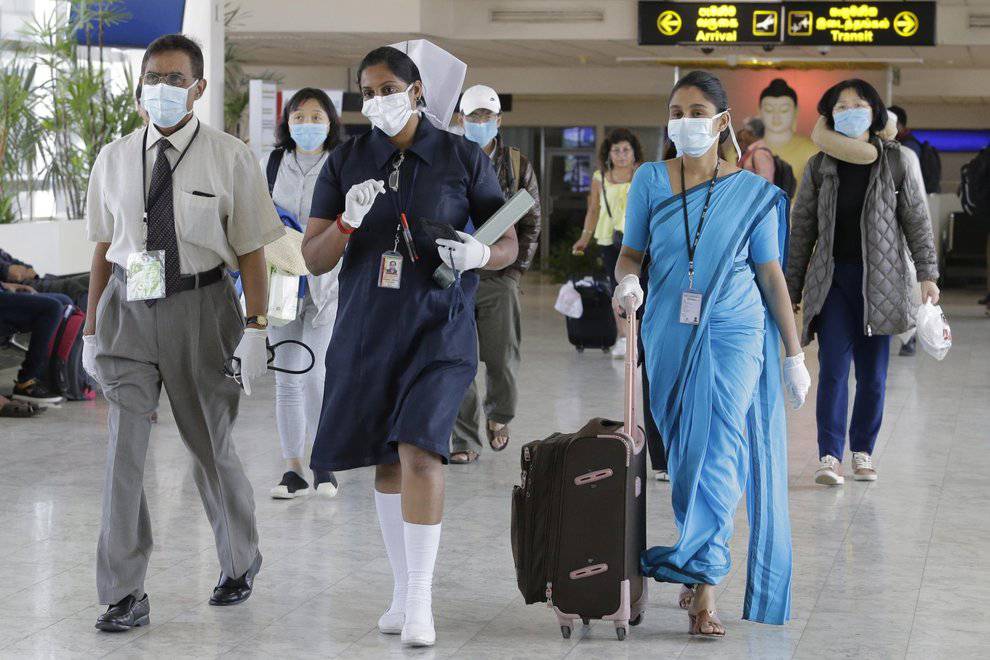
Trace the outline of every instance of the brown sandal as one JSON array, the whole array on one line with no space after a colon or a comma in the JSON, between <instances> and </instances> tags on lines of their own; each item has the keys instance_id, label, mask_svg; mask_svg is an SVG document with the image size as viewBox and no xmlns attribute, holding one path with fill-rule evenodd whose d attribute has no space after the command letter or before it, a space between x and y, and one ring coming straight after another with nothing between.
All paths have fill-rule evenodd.
<instances>
[{"instance_id":1,"label":"brown sandal","mask_svg":"<svg viewBox=\"0 0 990 660\"><path fill-rule=\"evenodd\" d=\"M681 609L685 610L689 610L693 601L694 595L694 589L693 585L682 585L678 598L678 604Z\"/></svg>"},{"instance_id":2,"label":"brown sandal","mask_svg":"<svg viewBox=\"0 0 990 660\"><path fill-rule=\"evenodd\" d=\"M715 610L702 610L694 614L689 613L690 628L688 632L692 635L696 635L704 637L724 637L726 633L725 628L718 618Z\"/></svg>"},{"instance_id":3,"label":"brown sandal","mask_svg":"<svg viewBox=\"0 0 990 660\"><path fill-rule=\"evenodd\" d=\"M480 456L477 451L469 450L454 452L450 455L449 463L454 464L469 464L477 461Z\"/></svg>"},{"instance_id":4,"label":"brown sandal","mask_svg":"<svg viewBox=\"0 0 990 660\"><path fill-rule=\"evenodd\" d=\"M486 430L489 444L492 450L496 452L500 452L508 446L510 438L508 425L502 424L497 428L492 428L492 425L496 423L489 420L486 425Z\"/></svg>"}]
</instances>

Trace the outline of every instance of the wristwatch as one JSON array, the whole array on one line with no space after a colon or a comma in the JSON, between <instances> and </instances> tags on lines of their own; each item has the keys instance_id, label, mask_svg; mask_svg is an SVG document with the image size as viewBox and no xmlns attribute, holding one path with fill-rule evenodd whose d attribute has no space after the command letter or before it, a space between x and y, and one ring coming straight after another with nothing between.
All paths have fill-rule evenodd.
<instances>
[{"instance_id":1,"label":"wristwatch","mask_svg":"<svg viewBox=\"0 0 990 660\"><path fill-rule=\"evenodd\" d=\"M251 325L255 325L259 326L263 329L268 327L269 324L268 317L264 315L257 315L255 316L251 316L246 318L245 324L246 326Z\"/></svg>"}]
</instances>

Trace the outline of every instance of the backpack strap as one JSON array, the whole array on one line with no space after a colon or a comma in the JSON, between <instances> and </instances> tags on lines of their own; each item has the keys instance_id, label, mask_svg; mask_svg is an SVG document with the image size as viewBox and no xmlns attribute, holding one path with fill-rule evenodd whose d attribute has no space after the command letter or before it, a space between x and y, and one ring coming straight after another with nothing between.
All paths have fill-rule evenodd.
<instances>
[{"instance_id":1,"label":"backpack strap","mask_svg":"<svg viewBox=\"0 0 990 660\"><path fill-rule=\"evenodd\" d=\"M519 149L515 147L509 147L510 162L513 185L513 192L518 191L521 187L521 153Z\"/></svg>"},{"instance_id":2,"label":"backpack strap","mask_svg":"<svg viewBox=\"0 0 990 660\"><path fill-rule=\"evenodd\" d=\"M266 176L270 195L272 195L280 165L283 159L285 152L285 148L278 148L270 152L266 170Z\"/></svg>"}]
</instances>

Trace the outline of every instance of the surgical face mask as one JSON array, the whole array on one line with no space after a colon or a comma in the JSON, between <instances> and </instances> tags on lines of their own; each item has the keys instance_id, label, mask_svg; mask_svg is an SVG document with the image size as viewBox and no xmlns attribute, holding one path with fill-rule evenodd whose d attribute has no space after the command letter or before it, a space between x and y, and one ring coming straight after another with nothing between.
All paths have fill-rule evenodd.
<instances>
[{"instance_id":1,"label":"surgical face mask","mask_svg":"<svg viewBox=\"0 0 990 660\"><path fill-rule=\"evenodd\" d=\"M154 85L144 85L141 94L141 104L147 112L153 124L163 128L170 128L175 126L192 111L187 108L189 90L198 83L197 79L188 88L176 87L161 83Z\"/></svg>"},{"instance_id":2,"label":"surgical face mask","mask_svg":"<svg viewBox=\"0 0 990 660\"><path fill-rule=\"evenodd\" d=\"M477 123L466 120L463 123L465 137L483 147L489 144L496 136L498 132L498 124L497 119L493 119L482 123Z\"/></svg>"},{"instance_id":3,"label":"surgical face mask","mask_svg":"<svg viewBox=\"0 0 990 660\"><path fill-rule=\"evenodd\" d=\"M397 135L404 127L413 113L413 108L407 90L384 96L376 96L365 100L362 109L362 114L370 120L373 125L381 130L390 137Z\"/></svg>"},{"instance_id":4,"label":"surgical face mask","mask_svg":"<svg viewBox=\"0 0 990 660\"><path fill-rule=\"evenodd\" d=\"M675 145L678 155L685 155L697 158L708 152L718 139L719 135L715 130L715 122L724 112L709 118L685 118L673 119L668 122L668 136Z\"/></svg>"},{"instance_id":5,"label":"surgical face mask","mask_svg":"<svg viewBox=\"0 0 990 660\"><path fill-rule=\"evenodd\" d=\"M851 138L857 138L867 131L871 125L873 120L871 108L855 108L838 112L833 114L834 126L837 131Z\"/></svg>"},{"instance_id":6,"label":"surgical face mask","mask_svg":"<svg viewBox=\"0 0 990 660\"><path fill-rule=\"evenodd\" d=\"M329 125L321 123L302 123L298 124L290 124L289 127L290 136L298 147L305 151L313 151L321 147L327 138L329 131Z\"/></svg>"}]
</instances>

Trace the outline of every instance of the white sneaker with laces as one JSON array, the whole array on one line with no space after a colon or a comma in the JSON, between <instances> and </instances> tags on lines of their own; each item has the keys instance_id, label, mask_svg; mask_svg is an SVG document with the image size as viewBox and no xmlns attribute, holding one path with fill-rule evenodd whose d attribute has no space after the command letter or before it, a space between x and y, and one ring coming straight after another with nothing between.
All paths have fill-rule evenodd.
<instances>
[{"instance_id":1,"label":"white sneaker with laces","mask_svg":"<svg viewBox=\"0 0 990 660\"><path fill-rule=\"evenodd\" d=\"M619 337L611 350L611 355L614 359L618 359L620 360L625 358L627 350L627 339L624 337Z\"/></svg>"},{"instance_id":2,"label":"white sneaker with laces","mask_svg":"<svg viewBox=\"0 0 990 660\"><path fill-rule=\"evenodd\" d=\"M837 458L830 455L826 455L820 458L820 465L815 474L815 483L822 485L842 485L844 482L844 478L841 474L841 463Z\"/></svg>"},{"instance_id":3,"label":"white sneaker with laces","mask_svg":"<svg viewBox=\"0 0 990 660\"><path fill-rule=\"evenodd\" d=\"M853 452L853 462L854 480L861 481L876 481L878 477L877 471L872 464L871 455L865 452Z\"/></svg>"}]
</instances>

